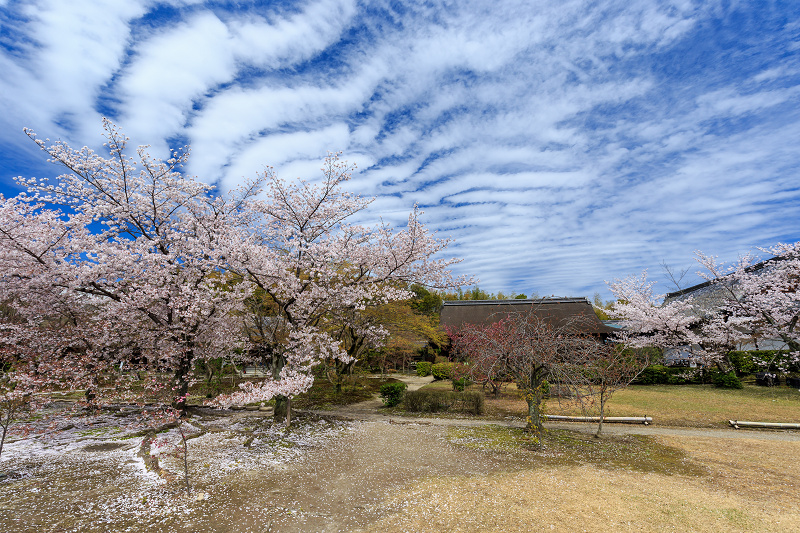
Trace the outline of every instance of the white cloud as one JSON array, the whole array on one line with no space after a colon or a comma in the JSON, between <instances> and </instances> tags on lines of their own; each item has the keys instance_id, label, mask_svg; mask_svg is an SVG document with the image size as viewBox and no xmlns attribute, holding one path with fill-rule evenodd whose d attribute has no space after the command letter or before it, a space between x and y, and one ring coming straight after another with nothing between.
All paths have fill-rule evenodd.
<instances>
[{"instance_id":1,"label":"white cloud","mask_svg":"<svg viewBox=\"0 0 800 533\"><path fill-rule=\"evenodd\" d=\"M118 2L111 0L62 2L58 0L41 0L23 7L23 15L27 20L16 28L27 37L20 44L19 55L0 55L0 67L4 73L0 82L0 101L9 113L2 121L17 133L23 126L31 126L50 136L58 135L84 140L95 139L100 116L94 111L96 98L121 65L130 35L129 22L145 12L145 7L137 2Z\"/></svg>"},{"instance_id":2,"label":"white cloud","mask_svg":"<svg viewBox=\"0 0 800 533\"><path fill-rule=\"evenodd\" d=\"M254 169L259 169L268 166L278 169L281 176L289 170L289 165L301 162L303 166L312 165L315 171L311 174L297 174L297 176L307 175L311 180L317 178L321 161L333 147L347 149L349 141L349 132L346 124L340 123L319 130L298 132L285 135L275 135L263 137L248 145L243 151L236 155L234 162L226 168L222 184L223 189L230 188L244 176L251 175ZM295 173L287 175L295 177Z\"/></svg>"},{"instance_id":3,"label":"white cloud","mask_svg":"<svg viewBox=\"0 0 800 533\"><path fill-rule=\"evenodd\" d=\"M321 0L283 7L261 6L242 11L219 4L175 1L172 20L141 22L154 4L68 2L31 1L17 52L0 52L0 93L6 130L30 124L50 136L67 134L85 144L97 140L99 101L115 111L126 133L163 151L169 138L187 138L194 149L189 172L227 188L272 164L282 178L319 177L320 158L329 150L340 150L360 167L350 184L356 191L379 198L358 218L367 223L381 218L401 227L414 204L425 205L428 226L458 239L452 250L466 258L458 270L481 277L486 289L570 295L662 261L687 267L692 249L699 248L730 256L775 238L800 237L796 232L798 137L798 64L791 52L793 27L761 35L751 27L735 50L716 49L712 32L719 21L758 20L771 14L747 5L699 5L689 0L586 3L580 0L533 4L516 0L427 5Z\"/></svg>"}]
</instances>

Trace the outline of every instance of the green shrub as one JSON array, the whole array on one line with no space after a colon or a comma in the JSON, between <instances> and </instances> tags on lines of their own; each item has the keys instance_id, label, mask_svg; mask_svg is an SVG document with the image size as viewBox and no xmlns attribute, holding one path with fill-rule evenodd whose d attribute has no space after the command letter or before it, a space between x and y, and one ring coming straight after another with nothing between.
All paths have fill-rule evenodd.
<instances>
[{"instance_id":1,"label":"green shrub","mask_svg":"<svg viewBox=\"0 0 800 533\"><path fill-rule=\"evenodd\" d=\"M444 380L451 379L452 376L453 364L449 362L444 363L437 363L432 365L431 369L431 373L435 380Z\"/></svg>"},{"instance_id":2,"label":"green shrub","mask_svg":"<svg viewBox=\"0 0 800 533\"><path fill-rule=\"evenodd\" d=\"M388 383L381 386L379 393L385 405L389 407L393 407L399 404L403 400L404 392L407 387L406 383Z\"/></svg>"},{"instance_id":3,"label":"green shrub","mask_svg":"<svg viewBox=\"0 0 800 533\"><path fill-rule=\"evenodd\" d=\"M643 385L660 384L680 385L697 384L703 383L705 378L709 383L711 379L707 372L703 372L701 368L675 367L669 367L662 365L650 365L643 370L634 383Z\"/></svg>"},{"instance_id":4,"label":"green shrub","mask_svg":"<svg viewBox=\"0 0 800 533\"><path fill-rule=\"evenodd\" d=\"M463 392L466 387L472 383L470 379L466 376L456 379L452 379L453 390L456 391Z\"/></svg>"},{"instance_id":5,"label":"green shrub","mask_svg":"<svg viewBox=\"0 0 800 533\"><path fill-rule=\"evenodd\" d=\"M667 384L669 381L669 371L667 367L662 365L650 365L644 369L635 381L635 383L644 385L659 384Z\"/></svg>"},{"instance_id":6,"label":"green shrub","mask_svg":"<svg viewBox=\"0 0 800 533\"><path fill-rule=\"evenodd\" d=\"M479 415L484 413L484 395L479 392L457 392L421 389L416 391L410 391L405 394L403 403L406 410L416 412L461 412Z\"/></svg>"},{"instance_id":7,"label":"green shrub","mask_svg":"<svg viewBox=\"0 0 800 533\"><path fill-rule=\"evenodd\" d=\"M758 366L754 360L751 352L743 351L732 351L728 353L728 359L737 375L740 376L751 374L758 371Z\"/></svg>"},{"instance_id":8,"label":"green shrub","mask_svg":"<svg viewBox=\"0 0 800 533\"><path fill-rule=\"evenodd\" d=\"M431 375L431 371L432 363L426 361L422 361L417 363L416 367L416 371L417 375L423 377Z\"/></svg>"},{"instance_id":9,"label":"green shrub","mask_svg":"<svg viewBox=\"0 0 800 533\"><path fill-rule=\"evenodd\" d=\"M716 387L734 389L742 389L743 385L740 379L736 376L735 372L730 372L728 373L717 373L713 378L713 382Z\"/></svg>"},{"instance_id":10,"label":"green shrub","mask_svg":"<svg viewBox=\"0 0 800 533\"><path fill-rule=\"evenodd\" d=\"M701 384L703 381L703 373L702 369L698 368L674 367L667 367L668 377L667 384L674 385L680 385Z\"/></svg>"},{"instance_id":11,"label":"green shrub","mask_svg":"<svg viewBox=\"0 0 800 533\"><path fill-rule=\"evenodd\" d=\"M800 371L800 365L789 356L789 352L777 350L753 350L751 351L734 351L728 352L728 360L738 376L751 374L762 371L771 372Z\"/></svg>"}]
</instances>

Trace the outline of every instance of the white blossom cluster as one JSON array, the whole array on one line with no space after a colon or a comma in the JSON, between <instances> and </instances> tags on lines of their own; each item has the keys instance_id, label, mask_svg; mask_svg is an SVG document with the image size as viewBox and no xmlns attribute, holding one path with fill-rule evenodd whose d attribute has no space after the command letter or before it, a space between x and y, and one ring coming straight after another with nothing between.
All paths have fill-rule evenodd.
<instances>
[{"instance_id":1,"label":"white blossom cluster","mask_svg":"<svg viewBox=\"0 0 800 533\"><path fill-rule=\"evenodd\" d=\"M632 346L654 346L687 350L701 362L707 364L724 363L727 352L745 347L779 346L791 354L785 362L800 359L800 290L800 242L791 244L779 244L764 251L773 258L759 263L753 255L746 255L733 265L720 264L716 258L697 251L697 261L703 269L700 273L707 281L707 286L691 291L678 292L666 298L662 295L654 294L653 283L647 280L646 273L608 284L617 299L612 315L623 320L624 331L619 337Z\"/></svg>"},{"instance_id":2,"label":"white blossom cluster","mask_svg":"<svg viewBox=\"0 0 800 533\"><path fill-rule=\"evenodd\" d=\"M143 146L132 157L126 153L127 138L109 120L104 120L107 158L87 148L75 150L61 142L51 143L25 131L45 153L69 171L54 181L18 178L27 191L13 198L0 198L0 300L5 306L0 322L0 356L11 364L15 394L54 389L85 389L89 402L105 396L143 402L154 397L177 406L184 405L196 362L221 357L231 361L266 364L272 369L263 384L244 384L242 391L217 401L225 406L293 396L307 390L314 381L310 370L322 360L350 363L353 359L334 330L344 328L368 347L380 344L387 334L381 326L358 319L364 308L408 297L409 282L444 288L467 281L451 279L448 268L456 260L434 259L450 242L431 235L419 221L420 211L412 210L406 227L398 231L385 224L365 228L347 221L373 201L342 189L354 169L333 153L325 160L320 183L281 180L270 170L228 194L217 194L212 187L180 172L190 153L186 146L164 161L152 158Z\"/></svg>"}]
</instances>

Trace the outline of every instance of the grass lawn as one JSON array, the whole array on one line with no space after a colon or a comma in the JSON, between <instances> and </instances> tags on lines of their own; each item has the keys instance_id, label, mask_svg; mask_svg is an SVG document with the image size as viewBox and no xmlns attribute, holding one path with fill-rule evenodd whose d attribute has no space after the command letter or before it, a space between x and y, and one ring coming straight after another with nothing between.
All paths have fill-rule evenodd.
<instances>
[{"instance_id":1,"label":"grass lawn","mask_svg":"<svg viewBox=\"0 0 800 533\"><path fill-rule=\"evenodd\" d=\"M710 385L635 385L616 392L607 406L607 416L652 416L656 425L694 427L726 427L729 420L742 420L772 422L800 422L800 391L785 386L767 387L746 384L742 390L723 389ZM523 416L526 410L526 404L513 384L504 388L499 397L486 396L486 418L501 418L509 416ZM548 414L563 415L596 415L596 412L583 413L578 405L568 400L552 398L546 401L545 410ZM453 388L449 381L437 381L425 387L446 390ZM474 385L466 389L480 391L480 387Z\"/></svg>"},{"instance_id":2,"label":"grass lawn","mask_svg":"<svg viewBox=\"0 0 800 533\"><path fill-rule=\"evenodd\" d=\"M728 420L741 420L775 422L800 422L800 391L786 387L762 387L748 384L742 389L723 389L710 385L690 385L680 386L658 385L649 386L635 385L615 393L608 406L608 416L653 416L655 424L664 425L698 427L728 427ZM580 414L580 410L573 405L555 400L549 400L547 406L548 413L557 414Z\"/></svg>"}]
</instances>

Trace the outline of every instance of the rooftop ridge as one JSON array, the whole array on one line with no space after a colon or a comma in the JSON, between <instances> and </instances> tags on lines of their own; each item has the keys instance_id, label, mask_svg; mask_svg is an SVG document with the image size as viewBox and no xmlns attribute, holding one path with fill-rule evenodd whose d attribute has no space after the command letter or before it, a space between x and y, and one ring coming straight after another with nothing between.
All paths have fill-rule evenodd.
<instances>
[{"instance_id":1,"label":"rooftop ridge","mask_svg":"<svg viewBox=\"0 0 800 533\"><path fill-rule=\"evenodd\" d=\"M527 299L491 300L450 300L442 302L444 306L471 305L510 305L529 304L533 305L542 304L573 303L590 303L586 297L553 297L549 298Z\"/></svg>"}]
</instances>

